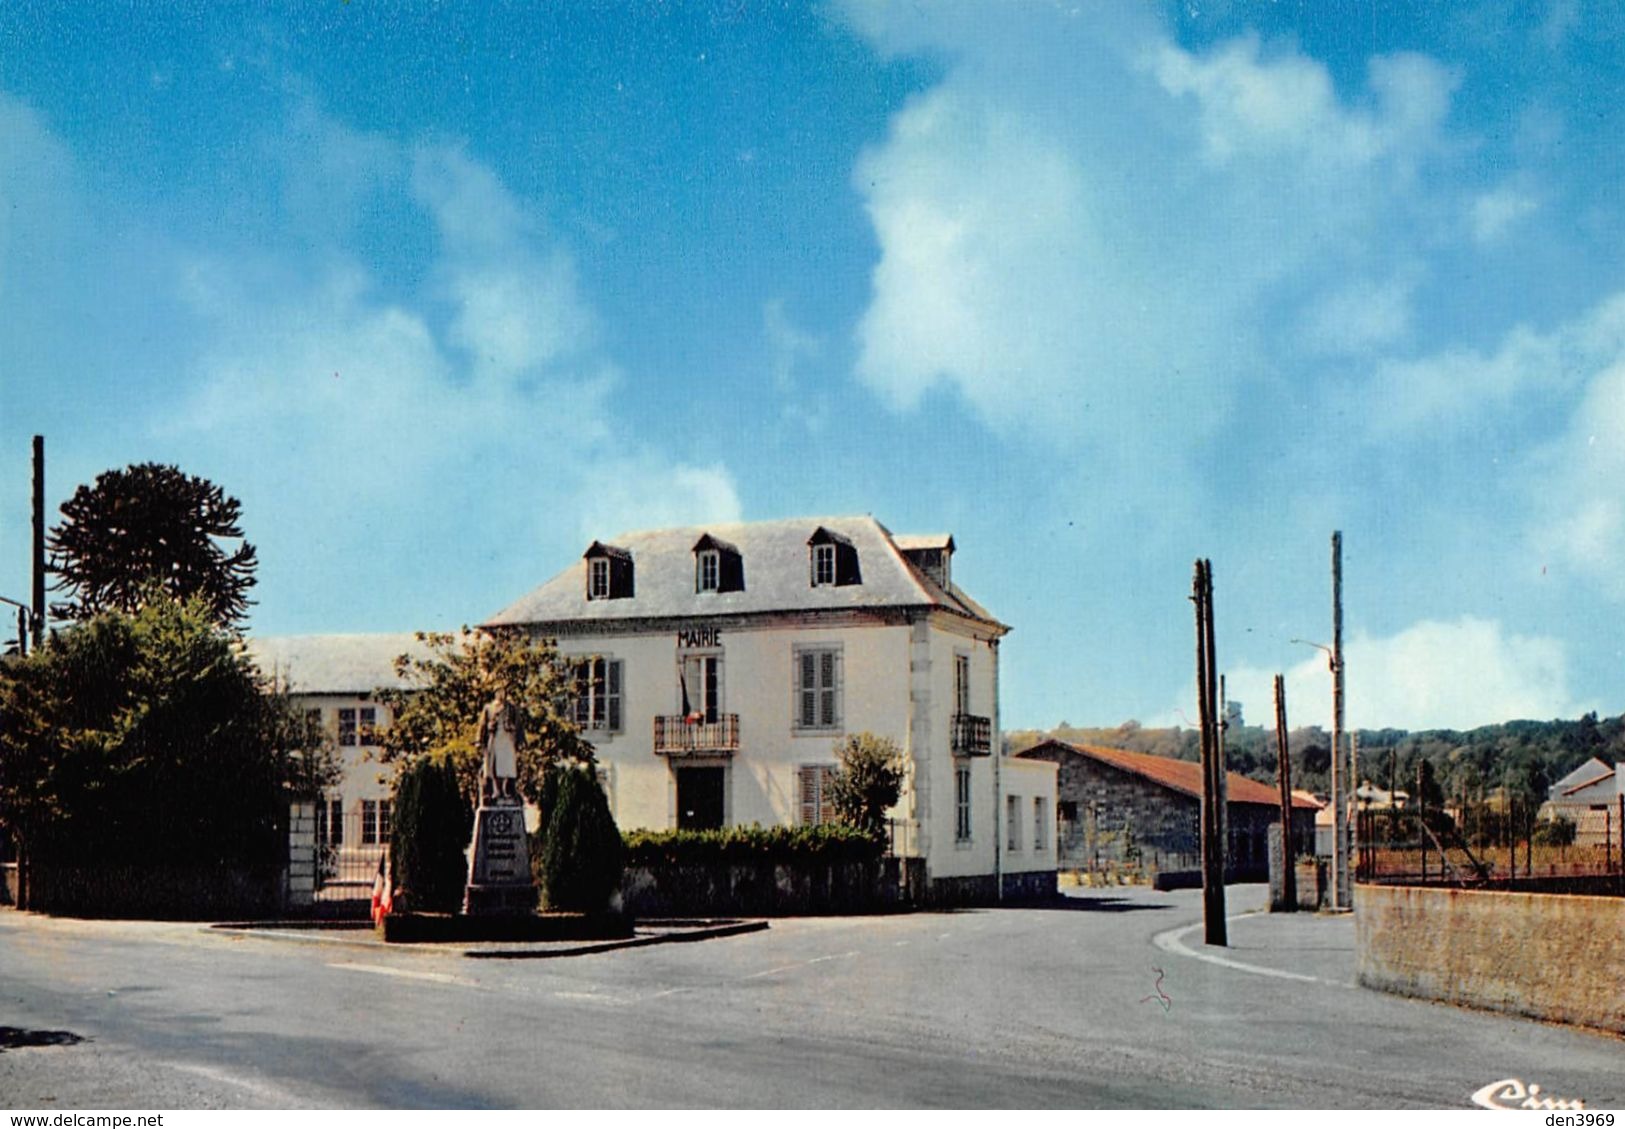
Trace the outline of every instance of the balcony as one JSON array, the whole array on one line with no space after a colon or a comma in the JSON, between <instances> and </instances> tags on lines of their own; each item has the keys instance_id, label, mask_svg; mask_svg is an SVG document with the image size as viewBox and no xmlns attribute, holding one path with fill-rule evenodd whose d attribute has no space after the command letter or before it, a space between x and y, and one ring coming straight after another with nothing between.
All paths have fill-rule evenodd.
<instances>
[{"instance_id":1,"label":"balcony","mask_svg":"<svg viewBox=\"0 0 1625 1129\"><path fill-rule=\"evenodd\" d=\"M739 719L737 714L719 714L714 721L692 721L682 715L655 716L654 721L654 754L664 756L731 754L739 749Z\"/></svg>"},{"instance_id":2,"label":"balcony","mask_svg":"<svg viewBox=\"0 0 1625 1129\"><path fill-rule=\"evenodd\" d=\"M957 713L952 716L952 753L957 756L991 756L991 719L983 716Z\"/></svg>"}]
</instances>

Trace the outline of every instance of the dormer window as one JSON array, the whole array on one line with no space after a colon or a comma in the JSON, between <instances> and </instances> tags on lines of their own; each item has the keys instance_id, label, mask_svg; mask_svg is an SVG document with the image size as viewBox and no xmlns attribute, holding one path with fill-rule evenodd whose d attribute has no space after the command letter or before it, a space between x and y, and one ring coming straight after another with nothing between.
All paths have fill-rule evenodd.
<instances>
[{"instance_id":1,"label":"dormer window","mask_svg":"<svg viewBox=\"0 0 1625 1129\"><path fill-rule=\"evenodd\" d=\"M857 551L849 538L820 526L809 539L810 583L812 587L853 585L862 583Z\"/></svg>"},{"instance_id":2,"label":"dormer window","mask_svg":"<svg viewBox=\"0 0 1625 1129\"><path fill-rule=\"evenodd\" d=\"M717 550L709 549L696 553L696 591L701 592L716 592L719 586L720 556Z\"/></svg>"},{"instance_id":3,"label":"dormer window","mask_svg":"<svg viewBox=\"0 0 1625 1129\"><path fill-rule=\"evenodd\" d=\"M812 586L834 585L836 572L836 559L835 546L831 543L812 545Z\"/></svg>"},{"instance_id":4,"label":"dormer window","mask_svg":"<svg viewBox=\"0 0 1625 1129\"><path fill-rule=\"evenodd\" d=\"M634 592L632 555L628 550L594 541L584 555L587 569L586 597L590 601L631 598Z\"/></svg>"},{"instance_id":5,"label":"dormer window","mask_svg":"<svg viewBox=\"0 0 1625 1129\"><path fill-rule=\"evenodd\" d=\"M894 538L894 542L907 560L944 591L952 591L951 566L955 545L952 535L939 534L935 535L899 535Z\"/></svg>"},{"instance_id":6,"label":"dormer window","mask_svg":"<svg viewBox=\"0 0 1625 1129\"><path fill-rule=\"evenodd\" d=\"M743 591L745 586L742 556L737 546L707 533L694 545L695 563L695 593L722 593Z\"/></svg>"}]
</instances>

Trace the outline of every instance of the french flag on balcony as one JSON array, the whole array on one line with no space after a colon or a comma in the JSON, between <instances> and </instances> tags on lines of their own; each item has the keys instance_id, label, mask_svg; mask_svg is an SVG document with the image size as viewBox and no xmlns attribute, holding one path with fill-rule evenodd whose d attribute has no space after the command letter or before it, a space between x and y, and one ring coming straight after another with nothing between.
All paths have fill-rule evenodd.
<instances>
[{"instance_id":1,"label":"french flag on balcony","mask_svg":"<svg viewBox=\"0 0 1625 1129\"><path fill-rule=\"evenodd\" d=\"M686 674L683 663L679 660L678 669L682 703L682 713L685 725L697 725L701 720L701 713L692 707L686 683Z\"/></svg>"}]
</instances>

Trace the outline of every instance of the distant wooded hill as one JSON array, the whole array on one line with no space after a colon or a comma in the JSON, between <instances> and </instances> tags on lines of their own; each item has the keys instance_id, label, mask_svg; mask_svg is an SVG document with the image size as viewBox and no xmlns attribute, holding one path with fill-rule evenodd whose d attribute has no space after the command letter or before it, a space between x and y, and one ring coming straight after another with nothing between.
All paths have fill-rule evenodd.
<instances>
[{"instance_id":1,"label":"distant wooded hill","mask_svg":"<svg viewBox=\"0 0 1625 1129\"><path fill-rule=\"evenodd\" d=\"M1428 760L1445 796L1453 800L1482 800L1488 791L1503 786L1543 800L1548 786L1593 756L1611 764L1625 759L1625 715L1600 720L1594 712L1575 720L1515 721L1466 731L1434 730L1415 732L1393 729L1359 730L1359 776L1379 787L1413 791L1420 759ZM1078 744L1095 744L1193 761L1199 758L1199 735L1191 728L1150 729L1133 720L1115 728L1077 728L1064 723L1049 731L1017 730L1004 732L1005 748L1014 753L1051 738ZM1276 757L1274 728L1231 724L1224 737L1229 770L1270 783L1274 778ZM1329 790L1330 736L1324 728L1313 726L1290 730L1289 741L1294 787L1324 794Z\"/></svg>"}]
</instances>

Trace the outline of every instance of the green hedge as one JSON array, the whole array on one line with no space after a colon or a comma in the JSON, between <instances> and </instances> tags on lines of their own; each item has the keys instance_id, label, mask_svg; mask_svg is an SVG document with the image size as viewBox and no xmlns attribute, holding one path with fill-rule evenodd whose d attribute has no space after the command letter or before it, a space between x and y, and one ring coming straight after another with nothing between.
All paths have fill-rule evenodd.
<instances>
[{"instance_id":1,"label":"green hedge","mask_svg":"<svg viewBox=\"0 0 1625 1129\"><path fill-rule=\"evenodd\" d=\"M857 828L840 824L766 828L756 824L717 830L694 831L630 831L623 834L627 866L749 862L811 862L832 863L874 860L883 854L885 843Z\"/></svg>"}]
</instances>

